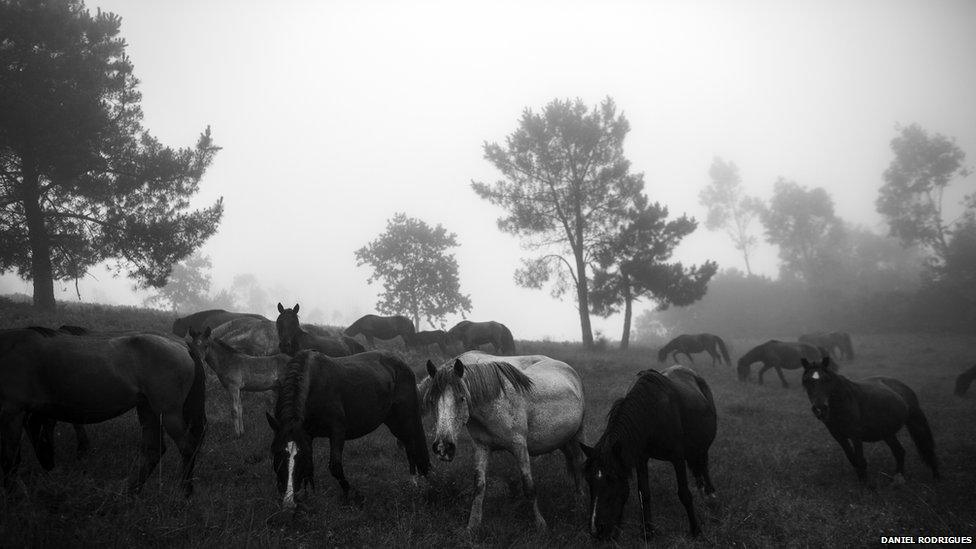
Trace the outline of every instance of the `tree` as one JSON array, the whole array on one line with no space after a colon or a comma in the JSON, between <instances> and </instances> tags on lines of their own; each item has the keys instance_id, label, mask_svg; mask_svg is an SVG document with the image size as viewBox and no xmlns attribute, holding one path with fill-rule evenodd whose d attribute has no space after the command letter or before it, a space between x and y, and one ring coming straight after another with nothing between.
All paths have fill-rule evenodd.
<instances>
[{"instance_id":1,"label":"tree","mask_svg":"<svg viewBox=\"0 0 976 549\"><path fill-rule=\"evenodd\" d=\"M885 183L880 189L876 205L877 210L889 223L891 235L900 238L904 244L921 244L931 249L935 254L938 262L945 261L949 250L949 236L953 225L944 220L942 198L946 188L954 179L967 177L972 172L964 166L965 154L956 144L954 140L940 134L931 135L917 124L897 128L899 133L890 143L895 156L883 175ZM976 203L971 195L968 204Z\"/></svg>"},{"instance_id":2,"label":"tree","mask_svg":"<svg viewBox=\"0 0 976 549\"><path fill-rule=\"evenodd\" d=\"M593 274L592 307L595 314L606 316L618 312L620 305L624 306L624 324L620 347L627 350L629 344L633 302L646 295L657 301L659 310L667 309L671 305L683 306L691 304L705 295L708 282L717 270L717 264L708 260L700 267L685 268L681 263L667 263L679 242L697 228L697 221L684 215L668 222L668 209L658 203L648 205L646 197L641 196L634 207L628 212L627 221L597 254L598 265Z\"/></svg>"},{"instance_id":3,"label":"tree","mask_svg":"<svg viewBox=\"0 0 976 549\"><path fill-rule=\"evenodd\" d=\"M259 283L256 276L250 273L244 273L235 276L232 282L230 294L234 296L240 296L241 307L248 312L259 313L264 311L271 307L272 302L267 291ZM310 314L305 314L305 319L311 321Z\"/></svg>"},{"instance_id":4,"label":"tree","mask_svg":"<svg viewBox=\"0 0 976 549\"><path fill-rule=\"evenodd\" d=\"M775 184L772 198L768 207L761 212L760 217L765 228L767 241L779 247L779 257L781 261L781 274L788 276L796 276L815 286L821 286L829 269L833 267L837 257L835 252L843 241L844 231L842 223L835 217L832 199L823 188L808 189L781 177Z\"/></svg>"},{"instance_id":5,"label":"tree","mask_svg":"<svg viewBox=\"0 0 976 549\"><path fill-rule=\"evenodd\" d=\"M214 233L223 213L222 199L204 209L189 211L189 200L197 191L200 180L218 150L206 129L194 147L175 150L162 145L142 127L141 95L120 32L121 17L100 10L93 17L80 0L0 0L0 273L13 270L23 278L33 280L35 306L44 309L54 308L54 280L78 279L97 263L113 259L116 274L124 270L143 287L163 287L174 263L186 257Z\"/></svg>"},{"instance_id":6,"label":"tree","mask_svg":"<svg viewBox=\"0 0 976 549\"><path fill-rule=\"evenodd\" d=\"M762 202L756 197L748 196L743 193L738 167L732 162L727 162L716 156L709 170L709 175L712 182L699 193L699 202L708 209L705 225L707 229L712 231L725 229L733 243L734 247L742 252L747 273L752 274L748 251L756 245L756 237L751 234L749 229L752 222L762 209Z\"/></svg>"},{"instance_id":7,"label":"tree","mask_svg":"<svg viewBox=\"0 0 976 549\"><path fill-rule=\"evenodd\" d=\"M553 100L538 114L527 108L523 113L517 129L507 137L504 147L496 143L484 143L484 158L501 172L504 178L492 184L472 181L472 188L481 197L507 210L507 215L498 219L498 229L522 238L524 248L548 253L523 261L523 266L515 274L516 284L538 289L555 276L554 296L560 295L570 286L575 288L583 345L592 348L593 338L590 320L588 267L594 262L596 249L609 238L643 188L643 174L630 174L630 162L623 156L623 142L631 127L622 113L618 115L613 100L608 98L590 111L581 100Z\"/></svg>"},{"instance_id":8,"label":"tree","mask_svg":"<svg viewBox=\"0 0 976 549\"><path fill-rule=\"evenodd\" d=\"M470 312L471 306L470 296L461 294L457 262L453 254L446 253L448 249L458 246L455 233L448 233L440 224L433 228L423 221L398 213L388 221L386 229L380 236L355 252L358 266L368 265L374 270L367 283L382 280L384 289L376 305L378 311L385 314L404 314L412 318L415 328L419 330L421 316L431 324L442 323L447 314Z\"/></svg>"},{"instance_id":9,"label":"tree","mask_svg":"<svg viewBox=\"0 0 976 549\"><path fill-rule=\"evenodd\" d=\"M221 290L214 295L210 296L212 260L208 257L195 253L186 259L174 265L167 284L145 299L145 304L165 307L175 313L189 313L207 309L220 308L232 310L236 308L232 293L226 290Z\"/></svg>"}]
</instances>

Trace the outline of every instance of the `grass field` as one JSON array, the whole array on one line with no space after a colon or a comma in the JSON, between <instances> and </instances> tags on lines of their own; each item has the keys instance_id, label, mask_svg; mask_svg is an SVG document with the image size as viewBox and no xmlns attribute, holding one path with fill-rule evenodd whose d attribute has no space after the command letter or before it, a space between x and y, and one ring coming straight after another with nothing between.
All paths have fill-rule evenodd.
<instances>
[{"instance_id":1,"label":"grass field","mask_svg":"<svg viewBox=\"0 0 976 549\"><path fill-rule=\"evenodd\" d=\"M559 453L532 460L541 509L550 526L548 533L535 533L527 506L509 495L506 479L515 475L512 457L499 453L493 455L482 533L471 539L464 533L473 487L470 446L462 445L457 459L448 465L435 460L429 482L418 490L408 479L406 460L385 428L346 445L344 464L349 481L367 497L362 507L340 505L337 486L327 471L327 440L316 442L316 491L309 514L291 521L275 520L279 506L269 457L270 431L263 417L269 399L262 395L245 395L245 437L233 437L227 396L214 378L208 381L207 406L210 426L197 469L196 494L188 501L177 491L178 453L171 447L141 495L122 494L123 481L138 465L138 426L134 413L89 428L93 451L80 461L73 456L74 434L67 424L57 428L58 467L43 473L25 440L21 470L14 488L0 496L0 546L146 545L327 546L588 545L585 502L575 500ZM686 538L687 522L676 496L674 476L669 463L650 463L656 535L653 546L735 546L752 547L876 545L882 535L976 535L976 389L964 399L951 395L955 376L976 360L976 336L928 334L853 335L859 358L844 363L841 372L853 378L881 374L898 377L916 390L933 429L944 478L933 482L905 432L907 485L891 484L892 457L884 443L866 445L870 483L861 485L837 444L811 413L796 371L786 373L792 387L784 390L768 371L765 386L738 382L732 369L704 364L695 368L711 383L719 413L719 432L711 451L711 468L722 510L710 514L695 493L703 534L697 539ZM626 391L638 370L657 365L650 349L589 354L574 344L520 342L520 351L546 354L570 363L582 374L587 394L586 439L593 443L600 435L610 403ZM0 327L70 323L102 328L168 329L168 315L130 309L74 308L38 318L27 308L0 303ZM642 545L633 487L620 546ZM733 359L758 340L732 340ZM421 373L425 357L409 355L410 363Z\"/></svg>"}]
</instances>

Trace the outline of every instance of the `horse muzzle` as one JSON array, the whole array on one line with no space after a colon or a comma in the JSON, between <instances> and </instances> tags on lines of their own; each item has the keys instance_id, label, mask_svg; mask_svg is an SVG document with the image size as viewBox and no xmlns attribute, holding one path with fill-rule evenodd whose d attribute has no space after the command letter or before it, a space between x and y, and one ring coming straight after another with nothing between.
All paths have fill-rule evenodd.
<instances>
[{"instance_id":1,"label":"horse muzzle","mask_svg":"<svg viewBox=\"0 0 976 549\"><path fill-rule=\"evenodd\" d=\"M436 440L432 446L432 450L438 457L441 461L449 462L453 460L456 452L456 446L453 442L447 441Z\"/></svg>"}]
</instances>

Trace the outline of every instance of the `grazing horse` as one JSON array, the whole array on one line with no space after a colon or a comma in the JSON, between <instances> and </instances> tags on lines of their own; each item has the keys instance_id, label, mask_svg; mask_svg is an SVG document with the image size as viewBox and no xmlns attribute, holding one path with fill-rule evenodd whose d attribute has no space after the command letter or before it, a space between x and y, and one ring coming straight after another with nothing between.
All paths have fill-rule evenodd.
<instances>
[{"instance_id":1,"label":"grazing horse","mask_svg":"<svg viewBox=\"0 0 976 549\"><path fill-rule=\"evenodd\" d=\"M724 359L726 366L731 366L731 360L725 342L718 336L711 334L705 333L701 334L685 334L677 336L660 349L658 353L658 360L662 363L666 361L669 355L673 355L673 360L677 361L677 354L685 354L693 364L692 353L708 352L712 360L712 366L716 366L716 359L720 364Z\"/></svg>"},{"instance_id":2,"label":"grazing horse","mask_svg":"<svg viewBox=\"0 0 976 549\"><path fill-rule=\"evenodd\" d=\"M419 348L424 351L432 344L437 345L442 354L447 355L448 351L447 345L450 343L451 339L447 332L443 330L435 330L431 331L418 331L406 340L408 348Z\"/></svg>"},{"instance_id":3,"label":"grazing horse","mask_svg":"<svg viewBox=\"0 0 976 549\"><path fill-rule=\"evenodd\" d=\"M583 458L580 449L585 405L582 382L577 372L566 363L539 355L528 357L498 357L479 352L468 352L437 368L427 361L428 378L422 384L425 409L434 410L436 430L432 449L442 461L451 461L455 456L457 441L465 425L473 443L476 486L467 528L472 533L481 525L489 455L492 450L506 450L516 458L521 474L524 494L532 507L537 528L544 531L547 523L539 511L531 469L530 457L561 450L578 491L581 486L580 476Z\"/></svg>"},{"instance_id":4,"label":"grazing horse","mask_svg":"<svg viewBox=\"0 0 976 549\"><path fill-rule=\"evenodd\" d=\"M192 473L206 425L205 404L205 375L201 359L176 340L150 334L136 334L117 336L72 336L44 328L0 331L0 404L0 453L5 485L9 483L19 463L20 440L25 417L34 414L48 421L63 421L73 423L94 423L112 419L136 407L142 430L142 462L138 475L130 484L131 489L139 490L155 467L165 449L161 433L164 429L177 445L183 458L182 485L187 497L192 493ZM42 464L53 464L53 456L47 453L54 448L47 442L40 440L28 421L28 434L40 452L38 457Z\"/></svg>"},{"instance_id":5,"label":"grazing horse","mask_svg":"<svg viewBox=\"0 0 976 549\"><path fill-rule=\"evenodd\" d=\"M326 437L330 439L329 470L342 489L344 501L349 501L351 492L355 501L362 497L350 486L343 472L342 455L345 442L365 436L384 423L405 449L411 474L427 475L430 464L414 373L409 366L389 352L373 351L340 358L331 358L318 352L306 350L298 353L286 366L283 377L276 388L277 399L274 417L266 415L274 434L271 450L278 488L286 508L294 508L308 486L314 487L313 456L313 438Z\"/></svg>"},{"instance_id":6,"label":"grazing horse","mask_svg":"<svg viewBox=\"0 0 976 549\"><path fill-rule=\"evenodd\" d=\"M849 333L845 332L817 332L799 336L798 341L826 349L835 360L838 356L845 359L855 359L851 337Z\"/></svg>"},{"instance_id":7,"label":"grazing horse","mask_svg":"<svg viewBox=\"0 0 976 549\"><path fill-rule=\"evenodd\" d=\"M375 348L374 338L389 340L400 336L406 345L409 337L415 333L414 325L411 320L404 316L399 315L389 316L379 316L371 314L367 314L356 321L344 331L345 335L352 337L363 335L371 348Z\"/></svg>"},{"instance_id":8,"label":"grazing horse","mask_svg":"<svg viewBox=\"0 0 976 549\"><path fill-rule=\"evenodd\" d=\"M955 394L961 397L965 395L970 385L976 378L976 365L975 365L964 372L957 377L955 388Z\"/></svg>"},{"instance_id":9,"label":"grazing horse","mask_svg":"<svg viewBox=\"0 0 976 549\"><path fill-rule=\"evenodd\" d=\"M496 353L514 355L516 351L513 337L509 329L504 325L495 321L475 322L464 320L457 324L447 332L450 337L461 342L464 350L473 350L484 344L492 344Z\"/></svg>"},{"instance_id":10,"label":"grazing horse","mask_svg":"<svg viewBox=\"0 0 976 549\"><path fill-rule=\"evenodd\" d=\"M331 357L343 357L365 351L364 347L352 338L347 336L341 339L313 334L303 329L298 319L299 303L292 309L286 309L278 302L279 315L275 322L278 338L279 351L294 356L298 351L307 349L318 351Z\"/></svg>"},{"instance_id":11,"label":"grazing horse","mask_svg":"<svg viewBox=\"0 0 976 549\"><path fill-rule=\"evenodd\" d=\"M590 491L589 531L595 538L615 537L619 532L624 506L628 498L630 473L635 469L645 537L653 534L647 464L650 458L671 462L676 475L679 499L686 510L691 536L699 534L691 493L687 486L686 466L692 471L698 486L710 503L716 501L708 467L708 451L716 435L717 415L712 393L706 382L691 369L680 365L675 365L660 373L654 370L644 370L624 397L616 401L609 411L606 430L594 447L581 447L586 456L585 475Z\"/></svg>"},{"instance_id":12,"label":"grazing horse","mask_svg":"<svg viewBox=\"0 0 976 549\"><path fill-rule=\"evenodd\" d=\"M828 354L826 350L809 344L797 342L787 342L776 340L770 340L755 347L739 358L737 370L740 381L746 381L749 377L751 363L762 362L763 366L758 373L758 383L762 386L764 373L771 368L774 368L780 379L784 388L789 386L782 372L783 369L801 369L801 358L817 361Z\"/></svg>"},{"instance_id":13,"label":"grazing horse","mask_svg":"<svg viewBox=\"0 0 976 549\"><path fill-rule=\"evenodd\" d=\"M172 332L179 337L185 337L190 329L192 329L197 332L202 332L206 327L215 328L227 322L240 318L253 318L267 320L268 319L258 314L242 313L231 312L221 309L213 309L199 312L178 319L173 323Z\"/></svg>"},{"instance_id":14,"label":"grazing horse","mask_svg":"<svg viewBox=\"0 0 976 549\"><path fill-rule=\"evenodd\" d=\"M265 356L251 356L240 352L219 339L213 338L211 330L208 326L202 334L189 330L191 348L210 366L231 398L231 414L236 436L241 437L244 433L244 426L241 391L259 392L273 389L290 357L284 354Z\"/></svg>"},{"instance_id":15,"label":"grazing horse","mask_svg":"<svg viewBox=\"0 0 976 549\"><path fill-rule=\"evenodd\" d=\"M841 447L862 482L866 480L866 462L863 455L863 442L885 441L896 459L895 481L904 480L904 449L896 436L902 425L906 427L923 460L932 470L934 478L940 478L932 433L914 391L903 383L893 378L878 376L855 382L829 369L830 357L825 357L819 362L810 362L802 358L803 374L803 385L810 400L813 413L825 426Z\"/></svg>"}]
</instances>

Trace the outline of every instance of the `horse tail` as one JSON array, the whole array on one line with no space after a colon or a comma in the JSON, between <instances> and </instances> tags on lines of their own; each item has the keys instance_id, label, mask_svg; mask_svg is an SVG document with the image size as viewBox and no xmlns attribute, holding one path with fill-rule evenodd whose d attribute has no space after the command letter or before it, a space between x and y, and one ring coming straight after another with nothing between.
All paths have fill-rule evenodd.
<instances>
[{"instance_id":1,"label":"horse tail","mask_svg":"<svg viewBox=\"0 0 976 549\"><path fill-rule=\"evenodd\" d=\"M715 403L712 391L711 391L710 387L704 379L696 373L694 377L696 384L702 393L710 404L713 410L715 409Z\"/></svg>"},{"instance_id":2,"label":"horse tail","mask_svg":"<svg viewBox=\"0 0 976 549\"><path fill-rule=\"evenodd\" d=\"M409 456L412 463L420 474L426 477L429 473L431 467L426 435L422 418L422 397L418 389L416 376L411 368L400 359L391 355L380 360L390 360L395 371L400 373L399 379L405 399L398 415L402 415L405 431L410 440L401 440Z\"/></svg>"},{"instance_id":3,"label":"horse tail","mask_svg":"<svg viewBox=\"0 0 976 549\"><path fill-rule=\"evenodd\" d=\"M724 341L718 336L714 336L717 345L727 366L731 367L731 361L727 347Z\"/></svg>"},{"instance_id":4,"label":"horse tail","mask_svg":"<svg viewBox=\"0 0 976 549\"><path fill-rule=\"evenodd\" d=\"M499 324L501 333L502 352L513 356L516 352L514 340L511 332L504 324Z\"/></svg>"},{"instance_id":5,"label":"horse tail","mask_svg":"<svg viewBox=\"0 0 976 549\"><path fill-rule=\"evenodd\" d=\"M938 461L935 452L935 445L932 432L927 420L918 403L917 398L911 398L912 402L909 402L909 413L906 423L907 429L922 459L932 470L934 478L939 478ZM914 392L910 396L915 397Z\"/></svg>"},{"instance_id":6,"label":"horse tail","mask_svg":"<svg viewBox=\"0 0 976 549\"><path fill-rule=\"evenodd\" d=\"M207 424L206 407L206 389L205 385L206 375L203 365L204 358L191 355L194 363L194 376L190 389L184 402L182 411L184 420L193 439L193 446L197 449L201 445Z\"/></svg>"}]
</instances>

